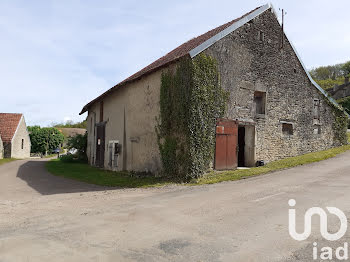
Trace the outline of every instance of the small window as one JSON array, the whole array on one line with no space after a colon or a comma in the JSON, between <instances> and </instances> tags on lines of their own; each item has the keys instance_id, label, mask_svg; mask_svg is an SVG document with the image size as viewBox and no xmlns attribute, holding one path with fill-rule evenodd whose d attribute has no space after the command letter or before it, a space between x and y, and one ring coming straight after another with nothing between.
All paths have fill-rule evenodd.
<instances>
[{"instance_id":1,"label":"small window","mask_svg":"<svg viewBox=\"0 0 350 262\"><path fill-rule=\"evenodd\" d=\"M24 147L24 139L22 139L21 144L21 148L23 151Z\"/></svg>"},{"instance_id":2,"label":"small window","mask_svg":"<svg viewBox=\"0 0 350 262\"><path fill-rule=\"evenodd\" d=\"M295 67L293 71L295 72L293 73L297 73L297 69Z\"/></svg>"},{"instance_id":3,"label":"small window","mask_svg":"<svg viewBox=\"0 0 350 262\"><path fill-rule=\"evenodd\" d=\"M314 128L313 132L316 136L317 135L321 134L321 126L319 125L315 125Z\"/></svg>"},{"instance_id":4,"label":"small window","mask_svg":"<svg viewBox=\"0 0 350 262\"><path fill-rule=\"evenodd\" d=\"M264 33L261 31L259 31L258 34L258 38L260 41L264 41Z\"/></svg>"},{"instance_id":5,"label":"small window","mask_svg":"<svg viewBox=\"0 0 350 262\"><path fill-rule=\"evenodd\" d=\"M282 123L282 133L285 135L293 135L293 124L287 123Z\"/></svg>"},{"instance_id":6,"label":"small window","mask_svg":"<svg viewBox=\"0 0 350 262\"><path fill-rule=\"evenodd\" d=\"M265 113L266 95L266 93L264 92L257 91L255 92L254 93L254 101L256 109L256 114L259 115L264 115Z\"/></svg>"},{"instance_id":7,"label":"small window","mask_svg":"<svg viewBox=\"0 0 350 262\"><path fill-rule=\"evenodd\" d=\"M318 99L314 99L313 106L313 119L321 120L320 119L320 100Z\"/></svg>"}]
</instances>

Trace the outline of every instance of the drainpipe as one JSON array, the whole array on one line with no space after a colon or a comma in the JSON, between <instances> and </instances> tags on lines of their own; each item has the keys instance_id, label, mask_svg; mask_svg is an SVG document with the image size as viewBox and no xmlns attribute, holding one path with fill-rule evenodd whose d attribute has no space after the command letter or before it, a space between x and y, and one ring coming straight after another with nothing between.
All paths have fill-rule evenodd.
<instances>
[{"instance_id":1,"label":"drainpipe","mask_svg":"<svg viewBox=\"0 0 350 262\"><path fill-rule=\"evenodd\" d=\"M90 153L91 157L91 163L94 167L95 166L96 152L96 121L96 112L93 111L92 114L93 121L92 126L93 124L92 128L93 132L92 137L92 144Z\"/></svg>"}]
</instances>

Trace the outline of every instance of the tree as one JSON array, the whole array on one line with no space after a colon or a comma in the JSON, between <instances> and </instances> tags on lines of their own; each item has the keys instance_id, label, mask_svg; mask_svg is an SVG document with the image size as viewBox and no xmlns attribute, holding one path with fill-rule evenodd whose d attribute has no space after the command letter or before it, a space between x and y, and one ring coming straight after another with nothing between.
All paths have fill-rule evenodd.
<instances>
[{"instance_id":1,"label":"tree","mask_svg":"<svg viewBox=\"0 0 350 262\"><path fill-rule=\"evenodd\" d=\"M342 68L344 76L350 76L350 61L349 61L343 65Z\"/></svg>"},{"instance_id":2,"label":"tree","mask_svg":"<svg viewBox=\"0 0 350 262\"><path fill-rule=\"evenodd\" d=\"M328 67L317 67L319 68L312 69L310 72L310 73L314 79L321 80L323 80L331 78L331 73Z\"/></svg>"},{"instance_id":3,"label":"tree","mask_svg":"<svg viewBox=\"0 0 350 262\"><path fill-rule=\"evenodd\" d=\"M344 64L337 64L335 65L323 66L315 68L309 71L314 80L325 80L330 79L335 80L338 78L343 76L343 68Z\"/></svg>"},{"instance_id":4,"label":"tree","mask_svg":"<svg viewBox=\"0 0 350 262\"><path fill-rule=\"evenodd\" d=\"M85 135L78 134L72 137L69 137L68 140L67 145L69 149L75 149L77 150L78 158L81 160L87 160L87 154L86 156L87 147L87 133L83 134Z\"/></svg>"},{"instance_id":5,"label":"tree","mask_svg":"<svg viewBox=\"0 0 350 262\"><path fill-rule=\"evenodd\" d=\"M31 126L33 127L28 127L28 130L30 134L31 144L32 144L31 148L31 152L34 153L41 153L48 154L46 153L52 151L57 148L58 148L61 143L63 143L64 139L64 134L60 133L58 129L54 128L42 128L39 126Z\"/></svg>"}]
</instances>

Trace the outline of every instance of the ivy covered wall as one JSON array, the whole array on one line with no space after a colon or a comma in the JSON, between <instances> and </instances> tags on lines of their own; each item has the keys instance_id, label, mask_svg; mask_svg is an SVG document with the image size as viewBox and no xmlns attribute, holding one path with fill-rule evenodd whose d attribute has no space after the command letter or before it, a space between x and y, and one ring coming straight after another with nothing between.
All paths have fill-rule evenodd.
<instances>
[{"instance_id":1,"label":"ivy covered wall","mask_svg":"<svg viewBox=\"0 0 350 262\"><path fill-rule=\"evenodd\" d=\"M175 72L169 70L162 73L160 96L160 116L158 120L158 124L156 128L164 176L165 175L182 181L201 176L209 167L214 158L215 140L215 131L216 119L224 116L228 97L227 93L220 85L219 73L216 61L212 57L202 54L192 60L188 57L180 60Z\"/></svg>"},{"instance_id":2,"label":"ivy covered wall","mask_svg":"<svg viewBox=\"0 0 350 262\"><path fill-rule=\"evenodd\" d=\"M333 108L333 113L335 120L333 124L334 134L334 141L336 141L338 146L347 144L348 139L347 136L347 129L349 124L349 120L347 116L348 115L345 115L343 111L337 108Z\"/></svg>"}]
</instances>

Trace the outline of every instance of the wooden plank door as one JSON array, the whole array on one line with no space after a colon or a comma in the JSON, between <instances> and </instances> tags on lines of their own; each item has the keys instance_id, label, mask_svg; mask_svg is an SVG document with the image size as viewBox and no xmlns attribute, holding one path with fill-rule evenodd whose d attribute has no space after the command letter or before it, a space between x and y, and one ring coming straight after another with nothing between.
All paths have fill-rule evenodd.
<instances>
[{"instance_id":1,"label":"wooden plank door","mask_svg":"<svg viewBox=\"0 0 350 262\"><path fill-rule=\"evenodd\" d=\"M96 147L96 166L103 168L104 166L105 145L105 124L98 124L96 128L97 128Z\"/></svg>"},{"instance_id":2,"label":"wooden plank door","mask_svg":"<svg viewBox=\"0 0 350 262\"><path fill-rule=\"evenodd\" d=\"M217 122L216 131L216 137L215 160L215 170L224 170L233 169L237 168L237 155L238 133L238 125L236 121L230 120L226 120L222 119Z\"/></svg>"}]
</instances>

